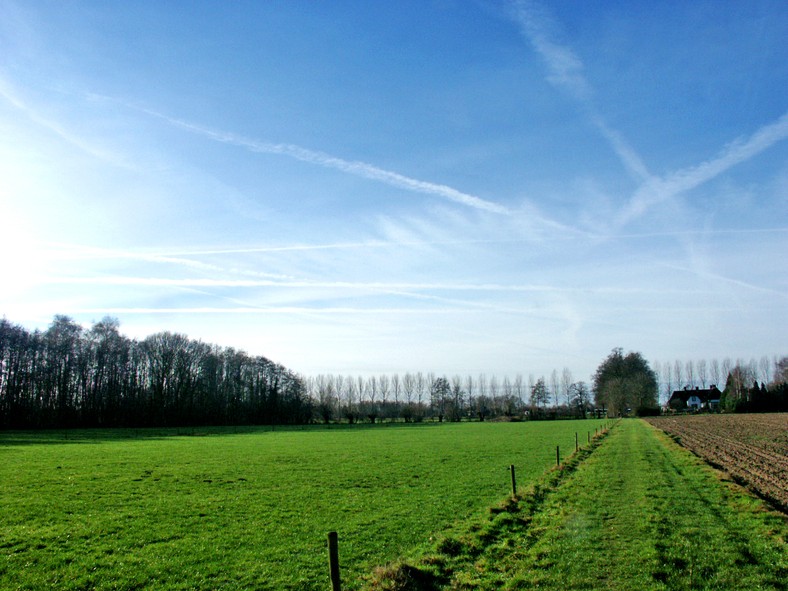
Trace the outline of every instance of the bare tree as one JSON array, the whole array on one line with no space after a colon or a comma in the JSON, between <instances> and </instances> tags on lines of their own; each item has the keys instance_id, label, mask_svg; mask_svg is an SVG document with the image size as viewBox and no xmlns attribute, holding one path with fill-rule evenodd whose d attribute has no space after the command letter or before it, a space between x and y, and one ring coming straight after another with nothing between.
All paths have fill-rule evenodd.
<instances>
[{"instance_id":1,"label":"bare tree","mask_svg":"<svg viewBox=\"0 0 788 591\"><path fill-rule=\"evenodd\" d=\"M360 401L359 388L363 391L364 386L363 379L359 378L357 382L352 376L348 375L344 381L344 401L343 413L350 424L354 423L358 415L358 405Z\"/></svg>"},{"instance_id":2,"label":"bare tree","mask_svg":"<svg viewBox=\"0 0 788 591\"><path fill-rule=\"evenodd\" d=\"M722 382L720 362L717 358L713 358L710 363L710 378L713 384L722 390L723 386Z\"/></svg>"},{"instance_id":3,"label":"bare tree","mask_svg":"<svg viewBox=\"0 0 788 591\"><path fill-rule=\"evenodd\" d=\"M412 404L416 386L416 381L414 375L408 372L403 376L402 386L406 404L408 405Z\"/></svg>"},{"instance_id":4,"label":"bare tree","mask_svg":"<svg viewBox=\"0 0 788 591\"><path fill-rule=\"evenodd\" d=\"M416 379L414 375L408 372L404 375L402 383L403 392L405 397L405 405L402 411L402 415L405 421L409 422L413 419L415 410L413 402L416 389Z\"/></svg>"},{"instance_id":5,"label":"bare tree","mask_svg":"<svg viewBox=\"0 0 788 591\"><path fill-rule=\"evenodd\" d=\"M378 380L375 376L371 376L365 380L366 388L366 402L364 405L364 413L370 421L373 425L379 415L379 409L378 398L380 393Z\"/></svg>"},{"instance_id":6,"label":"bare tree","mask_svg":"<svg viewBox=\"0 0 788 591\"><path fill-rule=\"evenodd\" d=\"M561 387L565 402L567 406L571 405L572 396L572 392L569 391L573 382L573 376L571 371L568 367L564 367L561 376Z\"/></svg>"},{"instance_id":7,"label":"bare tree","mask_svg":"<svg viewBox=\"0 0 788 591\"><path fill-rule=\"evenodd\" d=\"M498 380L494 374L490 379L488 384L488 388L489 396L492 400L494 411L496 414L500 412L500 390Z\"/></svg>"},{"instance_id":8,"label":"bare tree","mask_svg":"<svg viewBox=\"0 0 788 591\"><path fill-rule=\"evenodd\" d=\"M524 396L525 392L525 388L522 374L518 373L515 377L514 384L514 394L517 398L518 404L521 409L524 407L525 403Z\"/></svg>"},{"instance_id":9,"label":"bare tree","mask_svg":"<svg viewBox=\"0 0 788 591\"><path fill-rule=\"evenodd\" d=\"M559 378L557 370L553 369L551 373L550 380L550 385L552 396L553 402L553 406L557 408L559 405Z\"/></svg>"},{"instance_id":10,"label":"bare tree","mask_svg":"<svg viewBox=\"0 0 788 591\"><path fill-rule=\"evenodd\" d=\"M773 361L774 368L773 372L772 383L776 385L784 384L788 383L788 357L783 357L779 358L775 357Z\"/></svg>"},{"instance_id":11,"label":"bare tree","mask_svg":"<svg viewBox=\"0 0 788 591\"><path fill-rule=\"evenodd\" d=\"M771 361L768 356L765 355L760 358L758 366L759 374L759 381L764 384L768 383L772 374L772 365Z\"/></svg>"},{"instance_id":12,"label":"bare tree","mask_svg":"<svg viewBox=\"0 0 788 591\"><path fill-rule=\"evenodd\" d=\"M673 373L671 364L669 361L662 364L662 379L665 390L665 404L669 400L672 394L673 388Z\"/></svg>"},{"instance_id":13,"label":"bare tree","mask_svg":"<svg viewBox=\"0 0 788 591\"><path fill-rule=\"evenodd\" d=\"M692 360L687 360L685 366L685 371L686 375L687 383L690 388L695 388L695 371L694 364Z\"/></svg>"},{"instance_id":14,"label":"bare tree","mask_svg":"<svg viewBox=\"0 0 788 591\"><path fill-rule=\"evenodd\" d=\"M489 412L488 382L486 375L482 373L479 376L477 382L476 413L480 421L483 421Z\"/></svg>"},{"instance_id":15,"label":"bare tree","mask_svg":"<svg viewBox=\"0 0 788 591\"><path fill-rule=\"evenodd\" d=\"M733 366L732 360L728 357L726 357L722 360L721 367L721 377L720 384L724 387L726 381L732 370Z\"/></svg>"},{"instance_id":16,"label":"bare tree","mask_svg":"<svg viewBox=\"0 0 788 591\"><path fill-rule=\"evenodd\" d=\"M317 411L324 423L328 424L331 420L333 416L335 391L335 384L333 376L321 374L309 381L312 382L314 391L313 395L317 404Z\"/></svg>"},{"instance_id":17,"label":"bare tree","mask_svg":"<svg viewBox=\"0 0 788 591\"><path fill-rule=\"evenodd\" d=\"M426 393L427 385L427 381L422 373L418 372L415 377L416 395L417 405L415 409L414 416L417 421L421 420L424 415L424 400Z\"/></svg>"},{"instance_id":18,"label":"bare tree","mask_svg":"<svg viewBox=\"0 0 788 591\"><path fill-rule=\"evenodd\" d=\"M395 406L399 407L401 392L402 394L402 385L400 377L398 373L395 373L391 378L391 392L394 399Z\"/></svg>"},{"instance_id":19,"label":"bare tree","mask_svg":"<svg viewBox=\"0 0 788 591\"><path fill-rule=\"evenodd\" d=\"M501 390L502 394L505 398L513 397L514 393L512 383L507 374L503 379L501 386Z\"/></svg>"},{"instance_id":20,"label":"bare tree","mask_svg":"<svg viewBox=\"0 0 788 591\"><path fill-rule=\"evenodd\" d=\"M474 412L474 405L475 401L474 397L475 389L475 383L473 378L470 374L465 377L465 391L467 398L467 405L470 412Z\"/></svg>"},{"instance_id":21,"label":"bare tree","mask_svg":"<svg viewBox=\"0 0 788 591\"><path fill-rule=\"evenodd\" d=\"M450 421L457 422L461 420L464 410L464 395L462 387L462 378L458 375L454 375L451 380L450 396L451 396L449 412Z\"/></svg>"},{"instance_id":22,"label":"bare tree","mask_svg":"<svg viewBox=\"0 0 788 591\"><path fill-rule=\"evenodd\" d=\"M707 384L708 374L707 361L704 359L702 359L697 362L696 370L697 376L701 383L701 387L706 390Z\"/></svg>"},{"instance_id":23,"label":"bare tree","mask_svg":"<svg viewBox=\"0 0 788 591\"><path fill-rule=\"evenodd\" d=\"M483 373L479 375L477 382L477 386L478 396L487 397L488 393L487 384L487 376Z\"/></svg>"},{"instance_id":24,"label":"bare tree","mask_svg":"<svg viewBox=\"0 0 788 591\"><path fill-rule=\"evenodd\" d=\"M681 361L677 359L674 364L673 378L674 378L678 389L682 389L684 385L683 372L683 365Z\"/></svg>"},{"instance_id":25,"label":"bare tree","mask_svg":"<svg viewBox=\"0 0 788 591\"><path fill-rule=\"evenodd\" d=\"M388 398L390 394L390 377L386 374L379 375L378 381L379 395L382 409L382 418L385 418L388 414L390 409L388 407Z\"/></svg>"}]
</instances>

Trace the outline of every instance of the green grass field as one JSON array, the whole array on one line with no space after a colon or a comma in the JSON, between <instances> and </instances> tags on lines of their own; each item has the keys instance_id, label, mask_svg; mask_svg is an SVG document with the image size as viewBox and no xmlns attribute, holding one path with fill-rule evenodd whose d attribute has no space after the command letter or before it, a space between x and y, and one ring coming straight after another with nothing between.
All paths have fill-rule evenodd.
<instances>
[{"instance_id":1,"label":"green grass field","mask_svg":"<svg viewBox=\"0 0 788 591\"><path fill-rule=\"evenodd\" d=\"M788 590L788 528L785 515L767 509L763 503L717 473L655 428L640 420L619 421L594 451L575 463L541 478L538 489L524 494L523 498L440 542L410 567L406 564L381 576L375 589L449 589L508 590L537 588L556 591L569 589L650 590Z\"/></svg>"},{"instance_id":2,"label":"green grass field","mask_svg":"<svg viewBox=\"0 0 788 591\"><path fill-rule=\"evenodd\" d=\"M374 566L429 547L431 538L465 518L479 515L510 493L509 464L515 464L520 485L535 479L554 463L556 444L567 454L574 450L576 431L582 444L602 421L523 422L341 428L213 430L208 433L149 431L0 433L0 589L324 589L327 585L326 533L338 531L343 580L347 589L355 589Z\"/></svg>"}]
</instances>

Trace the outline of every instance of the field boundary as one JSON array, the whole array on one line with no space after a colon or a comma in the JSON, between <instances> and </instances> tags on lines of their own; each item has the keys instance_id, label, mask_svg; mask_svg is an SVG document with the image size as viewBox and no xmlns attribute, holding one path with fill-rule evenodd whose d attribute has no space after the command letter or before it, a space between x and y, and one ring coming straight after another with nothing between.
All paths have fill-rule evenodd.
<instances>
[{"instance_id":1,"label":"field boundary","mask_svg":"<svg viewBox=\"0 0 788 591\"><path fill-rule=\"evenodd\" d=\"M705 415L679 418L665 417L645 419L650 425L664 433L679 445L709 465L728 476L735 483L758 497L778 511L788 515L788 456L785 452L785 444L770 440L765 435L762 417L767 416L788 425L788 414L776 413L765 415ZM737 434L731 430L737 427L752 430L755 424L760 445L747 440L751 433Z\"/></svg>"},{"instance_id":2,"label":"field boundary","mask_svg":"<svg viewBox=\"0 0 788 591\"><path fill-rule=\"evenodd\" d=\"M532 519L552 493L569 477L601 446L611 431L622 419L611 422L593 435L585 445L580 446L557 465L549 469L534 481L489 509L486 518L463 522L447 533L437 537L432 548L419 556L407 557L378 568L367 577L362 588L366 591L434 591L449 583L454 572L466 566L491 547L505 542L511 532L527 530ZM539 538L539 532L529 532L529 541L534 544Z\"/></svg>"}]
</instances>

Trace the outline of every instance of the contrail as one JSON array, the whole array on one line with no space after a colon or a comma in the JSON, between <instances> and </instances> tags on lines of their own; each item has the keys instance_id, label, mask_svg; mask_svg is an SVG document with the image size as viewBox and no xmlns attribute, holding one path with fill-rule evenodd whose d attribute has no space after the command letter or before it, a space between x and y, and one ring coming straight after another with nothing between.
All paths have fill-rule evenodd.
<instances>
[{"instance_id":1,"label":"contrail","mask_svg":"<svg viewBox=\"0 0 788 591\"><path fill-rule=\"evenodd\" d=\"M440 291L459 292L537 293L626 294L652 293L667 294L683 294L687 291L681 288L589 287L591 286L564 287L542 284L458 283L449 283L367 282L308 280L234 279L145 277L123 276L95 276L93 277L47 277L40 280L39 284L64 285L87 285L198 288L284 288L339 289L369 291L402 292Z\"/></svg>"},{"instance_id":2,"label":"contrail","mask_svg":"<svg viewBox=\"0 0 788 591\"><path fill-rule=\"evenodd\" d=\"M61 124L45 117L19 96L4 77L0 74L0 98L4 99L15 108L22 112L34 123L50 131L66 142L76 147L86 153L98 159L122 168L131 169L134 168L115 155L94 145L68 130Z\"/></svg>"},{"instance_id":3,"label":"contrail","mask_svg":"<svg viewBox=\"0 0 788 591\"><path fill-rule=\"evenodd\" d=\"M546 11L539 5L529 0L519 0L510 4L511 13L520 27L522 33L545 62L548 70L547 80L555 86L561 88L580 104L592 123L607 141L626 169L639 183L651 179L651 175L637 152L630 146L619 132L611 128L593 105L593 89L583 74L583 63L570 48L553 40L550 34L552 21Z\"/></svg>"},{"instance_id":4,"label":"contrail","mask_svg":"<svg viewBox=\"0 0 788 591\"><path fill-rule=\"evenodd\" d=\"M241 147L253 152L288 156L297 160L336 170L371 180L377 181L414 192L441 197L466 206L498 214L508 214L509 210L504 206L458 190L449 186L416 179L377 167L366 162L345 160L326 153L305 148L294 144L262 142L234 134L214 130L192 123L168 116L150 109L134 107L148 114L159 118L177 127L209 138L215 141Z\"/></svg>"},{"instance_id":5,"label":"contrail","mask_svg":"<svg viewBox=\"0 0 788 591\"><path fill-rule=\"evenodd\" d=\"M619 224L624 224L640 215L649 208L678 194L695 188L711 180L732 167L749 159L788 137L788 111L776 121L762 127L745 140L738 139L727 146L719 156L695 166L680 170L665 177L652 179L635 192L628 206L618 219Z\"/></svg>"},{"instance_id":6,"label":"contrail","mask_svg":"<svg viewBox=\"0 0 788 591\"><path fill-rule=\"evenodd\" d=\"M562 89L578 102L587 113L591 121L610 145L622 163L640 185L617 221L622 225L640 216L649 208L678 194L692 189L712 179L733 166L749 159L778 142L788 137L788 112L775 122L764 126L746 140L738 140L728 145L718 157L695 166L683 169L661 178L651 174L637 152L629 145L621 134L609 126L593 105L593 90L583 74L583 63L569 47L557 43L551 36L552 20L542 6L531 0L515 0L510 5L511 11L522 32L547 65L550 83Z\"/></svg>"}]
</instances>

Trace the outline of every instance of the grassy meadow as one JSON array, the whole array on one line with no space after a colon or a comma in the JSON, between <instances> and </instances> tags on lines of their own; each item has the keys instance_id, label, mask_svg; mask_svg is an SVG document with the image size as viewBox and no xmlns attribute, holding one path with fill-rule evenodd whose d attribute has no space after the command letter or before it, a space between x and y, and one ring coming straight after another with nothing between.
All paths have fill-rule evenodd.
<instances>
[{"instance_id":1,"label":"grassy meadow","mask_svg":"<svg viewBox=\"0 0 788 591\"><path fill-rule=\"evenodd\" d=\"M346 589L355 589L374 566L428 548L432 538L459 521L480 514L510 493L509 464L516 465L519 485L536 479L554 464L556 444L565 456L574 449L576 431L582 444L603 421L389 425L322 428L188 431L136 430L28 433L0 433L0 589L324 589L327 584L326 532L339 532L342 575Z\"/></svg>"},{"instance_id":2,"label":"grassy meadow","mask_svg":"<svg viewBox=\"0 0 788 591\"><path fill-rule=\"evenodd\" d=\"M494 591L538 588L559 591L568 589L649 590L788 590L788 526L785 515L772 510L643 420L620 420L591 453L582 452L561 469L553 471L538 480L536 487L479 521L446 536L416 562L404 563L381 573L373 589L469 589Z\"/></svg>"}]
</instances>

